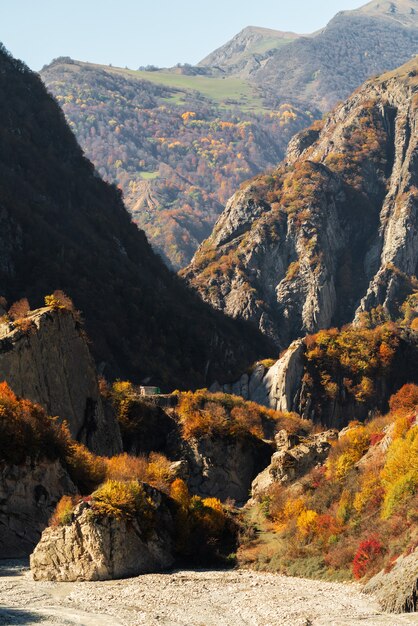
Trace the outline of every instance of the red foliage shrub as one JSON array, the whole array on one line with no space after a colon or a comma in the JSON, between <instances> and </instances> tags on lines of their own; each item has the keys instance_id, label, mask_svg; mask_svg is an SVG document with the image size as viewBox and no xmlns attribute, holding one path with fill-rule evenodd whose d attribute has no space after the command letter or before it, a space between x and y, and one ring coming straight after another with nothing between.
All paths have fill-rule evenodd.
<instances>
[{"instance_id":1,"label":"red foliage shrub","mask_svg":"<svg viewBox=\"0 0 418 626\"><path fill-rule=\"evenodd\" d=\"M371 537L365 540L360 543L354 556L352 566L354 575L356 579L361 579L368 573L378 558L384 551L383 545L381 543L376 537Z\"/></svg>"},{"instance_id":2,"label":"red foliage shrub","mask_svg":"<svg viewBox=\"0 0 418 626\"><path fill-rule=\"evenodd\" d=\"M27 316L30 310L30 306L28 301L25 297L13 304L10 308L8 312L9 317L14 321L24 318Z\"/></svg>"},{"instance_id":3,"label":"red foliage shrub","mask_svg":"<svg viewBox=\"0 0 418 626\"><path fill-rule=\"evenodd\" d=\"M382 432L378 433L372 433L370 436L370 446L374 446L377 444L384 438L385 434Z\"/></svg>"}]
</instances>

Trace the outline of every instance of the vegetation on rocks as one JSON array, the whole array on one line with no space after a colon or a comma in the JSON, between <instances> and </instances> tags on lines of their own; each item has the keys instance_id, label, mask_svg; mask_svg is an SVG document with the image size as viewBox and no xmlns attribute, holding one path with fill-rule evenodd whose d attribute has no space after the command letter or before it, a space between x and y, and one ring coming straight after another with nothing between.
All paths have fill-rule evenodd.
<instances>
[{"instance_id":1,"label":"vegetation on rocks","mask_svg":"<svg viewBox=\"0 0 418 626\"><path fill-rule=\"evenodd\" d=\"M383 568L391 568L398 557L414 548L418 539L417 531L418 511L417 500L418 478L418 427L416 423L418 407L418 386L407 383L390 400L390 412L384 416L378 416L364 424L353 422L332 446L330 454L325 464L312 470L295 484L288 486L275 483L258 503L259 519L263 531L259 539L249 536L241 549L240 562L295 575L319 577L329 579L354 578L367 579Z\"/></svg>"},{"instance_id":2,"label":"vegetation on rocks","mask_svg":"<svg viewBox=\"0 0 418 626\"><path fill-rule=\"evenodd\" d=\"M39 405L28 400L19 398L15 395L6 382L1 382L0 387L0 462L10 465L20 465L29 457L34 462L44 459L61 461L62 465L66 468L72 480L79 488L84 493L88 492L103 481L105 476L105 461L88 450L86 446L73 440L65 423L59 423L57 418L48 416L44 409Z\"/></svg>"},{"instance_id":3,"label":"vegetation on rocks","mask_svg":"<svg viewBox=\"0 0 418 626\"><path fill-rule=\"evenodd\" d=\"M307 348L306 355L308 365L305 383L309 386L322 388L324 394L331 398L336 396L342 384L347 394L351 394L358 402L364 402L372 399L376 393L375 381L391 367L399 343L400 331L394 324L388 323L372 329L359 328L351 326L341 330L335 329L323 330L314 335L306 336L305 343Z\"/></svg>"},{"instance_id":4,"label":"vegetation on rocks","mask_svg":"<svg viewBox=\"0 0 418 626\"><path fill-rule=\"evenodd\" d=\"M272 438L275 432L284 428L290 432L302 431L308 432L312 426L309 421L300 419L296 414L278 412L244 400L240 397L223 393L211 393L204 389L193 392L184 392L179 394L179 403L176 410L180 423L183 435L187 439L194 437L212 437L227 436L238 437L250 434L259 438Z\"/></svg>"}]
</instances>

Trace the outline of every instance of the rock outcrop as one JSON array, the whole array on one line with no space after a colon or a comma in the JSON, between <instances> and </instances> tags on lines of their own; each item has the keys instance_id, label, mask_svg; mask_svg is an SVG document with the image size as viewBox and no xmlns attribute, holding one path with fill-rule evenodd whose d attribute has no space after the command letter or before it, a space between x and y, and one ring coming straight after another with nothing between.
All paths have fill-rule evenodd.
<instances>
[{"instance_id":1,"label":"rock outcrop","mask_svg":"<svg viewBox=\"0 0 418 626\"><path fill-rule=\"evenodd\" d=\"M47 307L33 312L25 319L25 329L8 323L0 324L0 380L5 380L17 395L38 403L51 415L67 421L72 437L85 444L93 451L99 454L111 455L122 451L122 443L118 425L114 416L110 413L104 411L99 391L95 366L84 335L79 324L70 311L64 310L54 310Z\"/></svg>"},{"instance_id":2,"label":"rock outcrop","mask_svg":"<svg viewBox=\"0 0 418 626\"><path fill-rule=\"evenodd\" d=\"M256 498L261 496L273 483L280 483L286 485L299 479L315 467L323 464L327 458L331 447L331 442L338 439L338 431L330 430L314 435L299 436L294 434L290 435L284 430L278 432L275 438L277 450L272 456L270 465L256 477L252 484L252 497Z\"/></svg>"},{"instance_id":3,"label":"rock outcrop","mask_svg":"<svg viewBox=\"0 0 418 626\"><path fill-rule=\"evenodd\" d=\"M341 346L346 341L353 343L340 353L340 357L346 364L346 369L338 362L324 370L324 363L307 354L306 341L295 340L276 362L271 365L267 362L258 362L250 373L244 373L236 383L220 385L216 383L209 389L214 392L219 391L239 396L278 411L297 413L302 417L331 428L344 428L351 419L363 421L378 411L383 412L387 411L389 397L408 382L418 383L418 334L412 330L393 327L385 339L392 338L393 350L390 364L381 364L369 375L373 375L373 392L367 398L355 393L355 389L347 385L347 378L357 374L348 366L351 351L356 342L357 328L352 329L352 338L341 339ZM332 392L326 392L327 381L332 384ZM357 339L362 339L360 330Z\"/></svg>"},{"instance_id":4,"label":"rock outcrop","mask_svg":"<svg viewBox=\"0 0 418 626\"><path fill-rule=\"evenodd\" d=\"M244 373L236 383L221 385L216 383L211 387L211 391L221 391L239 396L275 410L286 412L292 411L297 404L297 399L301 384L304 368L304 358L305 347L302 340L295 340L275 364L269 367L262 362L257 362L250 373Z\"/></svg>"},{"instance_id":5,"label":"rock outcrop","mask_svg":"<svg viewBox=\"0 0 418 626\"><path fill-rule=\"evenodd\" d=\"M365 586L364 591L375 596L378 600L383 610L393 613L416 612L418 609L418 551L416 548L412 553L398 557L390 571L383 570L373 577Z\"/></svg>"},{"instance_id":6,"label":"rock outcrop","mask_svg":"<svg viewBox=\"0 0 418 626\"><path fill-rule=\"evenodd\" d=\"M272 445L249 435L245 437L223 437L203 438L187 442L184 447L184 454L188 464L188 485L191 491L203 497L215 497L223 501L234 500L237 505L242 505L249 499L251 484L255 476L264 469L269 462L272 451Z\"/></svg>"},{"instance_id":7,"label":"rock outcrop","mask_svg":"<svg viewBox=\"0 0 418 626\"><path fill-rule=\"evenodd\" d=\"M210 238L202 244L184 275L206 301L231 316L250 320L282 347L301 335L334 325L340 326L380 306L386 315L394 317L399 316L399 305L412 288L412 279L417 273L418 243L418 134L416 129L418 122L418 63L415 59L398 70L367 82L345 103L339 106L320 124L305 132L291 143L287 161L272 173L251 181L229 201Z\"/></svg>"},{"instance_id":8,"label":"rock outcrop","mask_svg":"<svg viewBox=\"0 0 418 626\"><path fill-rule=\"evenodd\" d=\"M172 554L173 544L171 533L173 529L173 520L160 492L147 486L148 496L152 501L156 512L152 530L143 520L127 520L110 517L94 518L89 503L82 503L76 507L71 523L67 525L47 528L30 558L31 570L34 580L74 581L81 580L106 580L136 576L140 574L162 571L173 565L174 559Z\"/></svg>"},{"instance_id":9,"label":"rock outcrop","mask_svg":"<svg viewBox=\"0 0 418 626\"><path fill-rule=\"evenodd\" d=\"M0 465L0 558L19 558L29 555L39 540L42 532L47 525L57 503L63 495L76 494L76 488L58 460L54 462L46 460L33 463L28 459L25 464L17 466Z\"/></svg>"}]
</instances>

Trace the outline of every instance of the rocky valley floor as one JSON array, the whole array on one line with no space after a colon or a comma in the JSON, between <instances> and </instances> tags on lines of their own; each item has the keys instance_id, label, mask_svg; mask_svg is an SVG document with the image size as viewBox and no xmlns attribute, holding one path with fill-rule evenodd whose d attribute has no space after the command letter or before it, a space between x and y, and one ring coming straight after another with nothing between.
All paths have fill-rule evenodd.
<instances>
[{"instance_id":1,"label":"rocky valley floor","mask_svg":"<svg viewBox=\"0 0 418 626\"><path fill-rule=\"evenodd\" d=\"M147 575L125 580L91 583L46 583L34 582L26 566L20 562L2 562L0 566L0 626L41 624L45 626L118 626L155 625L178 626L333 626L418 624L418 615L390 615L381 613L373 599L361 593L359 586L300 579L271 574L248 571L177 571L173 573Z\"/></svg>"}]
</instances>

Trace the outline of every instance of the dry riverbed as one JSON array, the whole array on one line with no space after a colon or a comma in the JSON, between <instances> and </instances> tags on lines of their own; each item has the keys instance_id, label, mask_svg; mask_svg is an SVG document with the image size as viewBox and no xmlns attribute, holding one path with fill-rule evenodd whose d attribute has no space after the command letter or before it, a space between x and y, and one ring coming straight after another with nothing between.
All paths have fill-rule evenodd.
<instances>
[{"instance_id":1,"label":"dry riverbed","mask_svg":"<svg viewBox=\"0 0 418 626\"><path fill-rule=\"evenodd\" d=\"M322 582L248 571L179 571L167 574L147 575L128 580L89 583L53 583L33 582L28 568L17 562L0 562L0 625L87 626L134 626L139 625L156 626L310 626L381 625L394 626L406 624L418 624L418 614L398 616L382 614L373 599L361 593L359 586Z\"/></svg>"}]
</instances>

